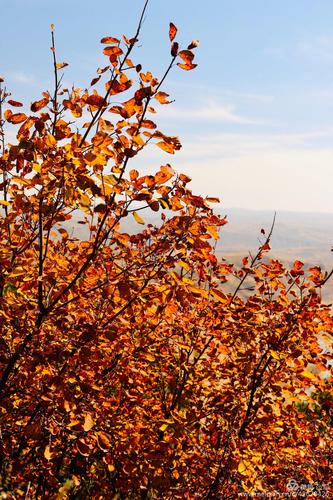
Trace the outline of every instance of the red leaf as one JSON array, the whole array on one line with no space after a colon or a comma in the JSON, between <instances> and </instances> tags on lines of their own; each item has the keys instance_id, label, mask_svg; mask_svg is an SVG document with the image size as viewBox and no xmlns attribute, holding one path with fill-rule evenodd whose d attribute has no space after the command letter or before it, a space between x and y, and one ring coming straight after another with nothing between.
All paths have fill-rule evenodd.
<instances>
[{"instance_id":1,"label":"red leaf","mask_svg":"<svg viewBox=\"0 0 333 500\"><path fill-rule=\"evenodd\" d=\"M170 41L173 41L177 33L177 29L175 25L171 22L170 21L169 30L169 37Z\"/></svg>"},{"instance_id":2,"label":"red leaf","mask_svg":"<svg viewBox=\"0 0 333 500\"><path fill-rule=\"evenodd\" d=\"M22 107L23 105L22 103L14 100L9 99L11 100L8 100L8 104L9 104L14 107Z\"/></svg>"}]
</instances>

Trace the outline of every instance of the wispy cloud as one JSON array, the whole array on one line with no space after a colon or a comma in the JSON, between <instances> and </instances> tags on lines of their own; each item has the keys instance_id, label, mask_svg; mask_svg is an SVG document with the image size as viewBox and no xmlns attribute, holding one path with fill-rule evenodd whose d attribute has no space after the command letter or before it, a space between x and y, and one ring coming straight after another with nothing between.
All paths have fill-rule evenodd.
<instances>
[{"instance_id":1,"label":"wispy cloud","mask_svg":"<svg viewBox=\"0 0 333 500\"><path fill-rule=\"evenodd\" d=\"M319 60L326 62L333 62L333 36L319 36L310 40L300 41L297 46L297 50L299 54L308 58Z\"/></svg>"},{"instance_id":2,"label":"wispy cloud","mask_svg":"<svg viewBox=\"0 0 333 500\"><path fill-rule=\"evenodd\" d=\"M276 47L268 47L263 50L263 54L279 59L289 60L296 57L299 58L327 63L333 61L333 37L330 35L327 36L322 35L297 41L293 44Z\"/></svg>"},{"instance_id":3,"label":"wispy cloud","mask_svg":"<svg viewBox=\"0 0 333 500\"><path fill-rule=\"evenodd\" d=\"M35 83L35 79L32 75L21 72L16 72L9 76L11 76L11 78L14 82L28 84L33 84Z\"/></svg>"},{"instance_id":4,"label":"wispy cloud","mask_svg":"<svg viewBox=\"0 0 333 500\"><path fill-rule=\"evenodd\" d=\"M235 106L231 105L222 105L212 102L208 104L197 108L190 108L190 109L171 106L166 109L163 114L167 118L175 118L183 120L193 120L193 119L214 121L242 125L254 125L262 123L256 119L239 114Z\"/></svg>"},{"instance_id":5,"label":"wispy cloud","mask_svg":"<svg viewBox=\"0 0 333 500\"><path fill-rule=\"evenodd\" d=\"M137 167L143 171L151 171L163 162L169 161L177 171L182 172L190 176L193 180L190 186L195 194L218 196L226 207L256 208L260 209L325 212L333 211L331 188L333 177L331 166L333 162L333 146L332 148L333 129L308 132L297 132L289 134L273 134L257 133L249 134L235 133L208 134L183 141L183 147L175 157L161 153L158 148L149 148L147 152L137 163ZM319 143L325 138L326 146Z\"/></svg>"}]
</instances>

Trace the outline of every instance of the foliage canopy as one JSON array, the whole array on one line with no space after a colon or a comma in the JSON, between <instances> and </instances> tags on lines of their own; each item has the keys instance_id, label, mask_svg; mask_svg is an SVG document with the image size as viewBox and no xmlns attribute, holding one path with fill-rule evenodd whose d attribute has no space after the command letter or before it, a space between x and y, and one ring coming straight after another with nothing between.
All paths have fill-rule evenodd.
<instances>
[{"instance_id":1,"label":"foliage canopy","mask_svg":"<svg viewBox=\"0 0 333 500\"><path fill-rule=\"evenodd\" d=\"M176 41L177 28L170 22L171 60L160 79L131 60L139 38L147 1L133 38L105 36L101 41L107 62L87 88L62 89L60 72L67 64L57 62L53 26L52 37L55 89L31 104L30 111L21 111L23 104L12 99L1 82L1 151L0 282L0 400L1 492L21 498L236 498L239 493L287 492L289 479L328 494L333 470L331 422L312 412L309 426L309 407L319 404L307 388L325 392L325 404L332 405L332 382L323 380L331 355L323 350L319 338L331 339L333 325L329 307L322 304L318 291L328 277L317 266L306 271L299 260L289 269L268 256L271 232L265 233L257 255L245 257L239 267L216 258L213 244L226 220L213 212L209 205L219 200L194 195L188 187L190 179L166 164L150 175L142 175L134 168L137 155L152 143L171 155L181 147L179 138L160 132L154 119L157 108L171 102L162 85L174 64L185 70L193 70L196 39L182 50ZM5 144L4 121L17 127L15 144ZM121 221L129 216L142 230L130 234L122 230ZM145 223L144 211L162 212L160 226ZM86 239L69 228L84 226Z\"/></svg>"}]
</instances>

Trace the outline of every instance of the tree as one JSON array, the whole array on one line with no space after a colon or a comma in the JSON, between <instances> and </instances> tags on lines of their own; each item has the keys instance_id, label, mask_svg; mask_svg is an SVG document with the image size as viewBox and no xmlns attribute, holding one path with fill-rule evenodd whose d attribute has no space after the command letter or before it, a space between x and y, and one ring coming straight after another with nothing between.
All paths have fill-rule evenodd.
<instances>
[{"instance_id":1,"label":"tree","mask_svg":"<svg viewBox=\"0 0 333 500\"><path fill-rule=\"evenodd\" d=\"M30 498L234 498L240 493L259 491L287 491L287 481L296 473L299 484L328 484L333 469L330 459L324 457L318 469L318 454L312 454L311 435L293 402L307 399L306 386L323 387L322 379L306 369L308 361L315 362L320 371L326 369L329 355L321 353L317 334L333 332L329 307L321 304L317 291L327 278L317 266L305 273L299 260L289 271L278 261L266 258L273 228L264 238L257 255L244 258L239 269L214 255L214 241L226 220L213 212L209 204L219 200L194 195L188 187L190 179L167 164L151 175L142 175L134 168L137 155L152 143L171 155L181 147L178 138L161 133L153 119L156 106L169 104L169 95L161 88L173 65L191 71L197 40L181 51L175 39L178 29L170 22L171 61L159 80L130 59L140 36L146 1L134 37L121 39L108 36L101 39L108 66L99 68L88 89L62 89L60 73L65 64L57 62L52 26L52 47L55 89L31 104L31 114L17 110L22 104L11 99L5 88L1 88L1 131L5 121L18 127L16 144L5 144L4 134L0 164L3 173L0 228L1 295L0 300L1 344L0 401L1 485L3 495ZM143 221L144 210L162 213L158 228ZM121 221L129 217L144 229L130 234L122 230ZM330 434L322 436L319 447L332 446ZM87 237L78 236L77 228L82 226ZM230 287L235 279L239 283L233 291Z\"/></svg>"}]
</instances>

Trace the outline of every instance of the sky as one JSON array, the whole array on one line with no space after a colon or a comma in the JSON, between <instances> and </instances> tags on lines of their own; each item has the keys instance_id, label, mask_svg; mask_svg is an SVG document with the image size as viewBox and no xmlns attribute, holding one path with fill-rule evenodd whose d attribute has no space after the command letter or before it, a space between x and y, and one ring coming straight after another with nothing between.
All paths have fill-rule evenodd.
<instances>
[{"instance_id":1,"label":"sky","mask_svg":"<svg viewBox=\"0 0 333 500\"><path fill-rule=\"evenodd\" d=\"M231 0L168 0L150 0L140 39L140 44L133 58L159 77L169 61L168 25L171 20L178 28L177 40L186 46L193 38L201 40L196 52L197 68L189 73L174 67L163 88L176 101L171 105L161 107L156 118L159 128L167 133L180 136L183 148L173 157L156 148L150 148L133 168L154 172L162 164L169 162L176 170L192 176L192 189L196 194L220 197L223 207L238 207L246 209L333 212L333 2L329 0ZM0 71L13 98L28 103L39 98L43 90L52 88L52 65L50 47L50 24L55 23L58 60L68 62L64 77L64 84L85 88L94 76L97 67L106 64L99 41L105 35L121 36L134 34L144 0L96 0L88 3L81 0L58 0L54 2L42 0L0 0L2 23L0 35Z\"/></svg>"}]
</instances>

